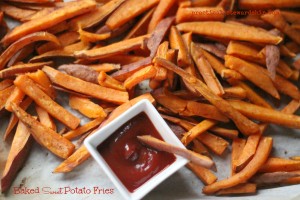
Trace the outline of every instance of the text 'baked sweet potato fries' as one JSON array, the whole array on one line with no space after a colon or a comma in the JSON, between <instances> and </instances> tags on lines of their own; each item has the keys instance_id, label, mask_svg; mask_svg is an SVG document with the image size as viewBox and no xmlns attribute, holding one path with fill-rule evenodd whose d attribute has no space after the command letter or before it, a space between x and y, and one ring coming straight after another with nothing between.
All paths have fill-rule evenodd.
<instances>
[{"instance_id":1,"label":"text 'baked sweet potato fries'","mask_svg":"<svg viewBox=\"0 0 300 200\"><path fill-rule=\"evenodd\" d=\"M191 161L187 166L204 184L203 193L210 195L256 194L257 188L300 183L300 163L298 154L291 159L275 157L272 153L273 143L272 134L263 135L269 124L300 129L300 116L293 114L300 108L299 76L300 72L300 60L295 58L300 51L300 2L296 0L273 1L269 0L220 0L208 1L186 0L78 0L67 2L61 0L5 0L0 2L0 110L2 123L6 113L10 113L10 119L2 138L7 142L13 139L1 180L1 193L7 192L25 162L34 141L61 159L61 164L52 172L57 173L68 173L88 159L90 155L82 142L86 137L105 125L142 99L147 99L155 105L158 110L193 156L207 159L209 164L203 165ZM213 156L221 156L227 148L231 153L231 173L227 179L221 180L207 167L213 165ZM57 102L58 95L68 95L69 106L68 110ZM3 16L19 21L19 25L10 30ZM139 84L146 81L149 85L150 93L143 93ZM85 123L78 117L79 113L91 120ZM171 152L179 151L170 145L163 144Z\"/></svg>"}]
</instances>

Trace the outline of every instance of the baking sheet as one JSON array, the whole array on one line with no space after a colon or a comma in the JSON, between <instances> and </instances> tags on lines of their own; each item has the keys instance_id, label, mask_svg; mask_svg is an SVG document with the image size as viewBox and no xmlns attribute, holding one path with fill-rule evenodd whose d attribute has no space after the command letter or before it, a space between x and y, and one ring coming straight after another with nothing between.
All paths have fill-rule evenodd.
<instances>
[{"instance_id":1,"label":"baking sheet","mask_svg":"<svg viewBox=\"0 0 300 200\"><path fill-rule=\"evenodd\" d=\"M49 199L54 200L96 200L94 199L108 200L123 199L123 198L102 170L92 158L87 161L71 172L66 174L53 174L52 171L63 161L35 143L23 168L19 173L12 185L9 191L5 194L0 194L0 200L4 199L11 200L27 199L36 200L45 200ZM287 186L269 189L258 190L257 195L245 196L227 197L205 196L202 192L203 183L190 171L186 168L182 168L147 195L144 199L205 199L256 200L283 200L296 200L300 199L300 185ZM272 155L289 158L291 156L300 155L300 130L293 130L271 125L266 132L266 135L272 136L274 140ZM0 117L0 173L2 174L9 149L11 141L7 142L3 142L2 138L8 121L7 117ZM227 178L230 174L229 170L230 164L230 149L228 149L222 157L214 157L218 171L217 174L219 180ZM68 109L68 99L66 95L59 95L58 102ZM18 194L20 186L35 191L31 194ZM86 119L81 116L77 111L71 111L82 118L82 124L86 123ZM9 27L15 26L15 22L9 21ZM300 111L296 114L300 115Z\"/></svg>"}]
</instances>

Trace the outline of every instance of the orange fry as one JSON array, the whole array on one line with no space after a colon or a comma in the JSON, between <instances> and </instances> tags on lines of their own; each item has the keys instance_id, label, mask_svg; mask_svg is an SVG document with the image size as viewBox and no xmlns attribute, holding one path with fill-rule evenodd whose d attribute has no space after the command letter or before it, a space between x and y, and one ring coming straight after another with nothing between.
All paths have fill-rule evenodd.
<instances>
[{"instance_id":1,"label":"orange fry","mask_svg":"<svg viewBox=\"0 0 300 200\"><path fill-rule=\"evenodd\" d=\"M43 108L51 115L69 127L73 129L77 127L80 123L80 119L76 117L68 111L54 101L35 84L30 78L25 75L20 75L22 76L18 76L14 82L15 85L20 89L27 95L32 98L35 102L37 104ZM63 118L60 116L64 116Z\"/></svg>"},{"instance_id":2,"label":"orange fry","mask_svg":"<svg viewBox=\"0 0 300 200\"><path fill-rule=\"evenodd\" d=\"M277 44L281 42L282 38L271 34L267 32L257 28L249 26L219 22L188 22L177 25L178 31L188 32L192 32L196 34L224 39L237 40L247 41L256 43Z\"/></svg>"},{"instance_id":3,"label":"orange fry","mask_svg":"<svg viewBox=\"0 0 300 200\"><path fill-rule=\"evenodd\" d=\"M50 116L46 111L47 110L45 110L39 106L36 105L35 107L38 117L38 118L41 123L42 124L47 127L50 128L56 132L57 131L56 126L54 122Z\"/></svg>"},{"instance_id":4,"label":"orange fry","mask_svg":"<svg viewBox=\"0 0 300 200\"><path fill-rule=\"evenodd\" d=\"M101 86L110 88L122 91L126 91L126 89L123 84L124 83L120 82L112 77L108 75L103 71L102 70L99 74L98 79L97 77L98 82Z\"/></svg>"},{"instance_id":5,"label":"orange fry","mask_svg":"<svg viewBox=\"0 0 300 200\"><path fill-rule=\"evenodd\" d=\"M226 140L222 139L222 138L210 133L206 132L202 134L197 136L197 139L207 147L213 152L216 154L220 156L222 155L229 145L229 144Z\"/></svg>"},{"instance_id":6,"label":"orange fry","mask_svg":"<svg viewBox=\"0 0 300 200\"><path fill-rule=\"evenodd\" d=\"M65 74L54 69L49 67L44 67L43 70L48 76L52 82L65 88L68 89L87 95L103 100L119 104L121 104L127 101L128 101L128 93L108 88L102 87L102 86L87 82L69 75Z\"/></svg>"},{"instance_id":7,"label":"orange fry","mask_svg":"<svg viewBox=\"0 0 300 200\"><path fill-rule=\"evenodd\" d=\"M219 190L229 188L237 185L242 182L246 182L248 180L257 172L267 159L271 151L272 147L272 138L268 137L263 137L265 138L262 138L259 144L258 149L252 160L249 163L242 171L234 175L229 178L214 183L203 188L203 193L208 194L212 194L218 192Z\"/></svg>"},{"instance_id":8,"label":"orange fry","mask_svg":"<svg viewBox=\"0 0 300 200\"><path fill-rule=\"evenodd\" d=\"M300 161L291 160L287 159L272 157L270 157L266 162L264 165L263 164L259 170L259 172L278 172L283 171L287 172L288 171L293 171L300 170Z\"/></svg>"},{"instance_id":9,"label":"orange fry","mask_svg":"<svg viewBox=\"0 0 300 200\"><path fill-rule=\"evenodd\" d=\"M14 112L19 119L21 121L22 121L37 142L59 157L64 158L66 158L72 154L75 148L75 146L69 141L58 134L50 128L47 127L43 125L30 115L18 106L12 103L12 107Z\"/></svg>"},{"instance_id":10,"label":"orange fry","mask_svg":"<svg viewBox=\"0 0 300 200\"><path fill-rule=\"evenodd\" d=\"M125 88L129 90L133 88L136 85L142 81L148 79L155 77L156 73L157 75L157 71L152 64L150 66L143 68L136 72L131 76L125 80L124 84Z\"/></svg>"},{"instance_id":11,"label":"orange fry","mask_svg":"<svg viewBox=\"0 0 300 200\"><path fill-rule=\"evenodd\" d=\"M83 14L92 10L96 7L96 2L92 0L79 0L81 1L72 2L68 3L68 5L64 7L59 8L50 13L49 14L34 20L29 21L15 28L8 34L3 38L1 42L6 46L18 40L28 34L44 30L53 26L61 22L71 18L75 16Z\"/></svg>"},{"instance_id":12,"label":"orange fry","mask_svg":"<svg viewBox=\"0 0 300 200\"><path fill-rule=\"evenodd\" d=\"M244 139L239 138L235 138L232 143L231 158L231 175L232 177L235 173L236 175L237 161L238 163L240 156L241 158L241 153L243 150L246 144L246 140Z\"/></svg>"},{"instance_id":13,"label":"orange fry","mask_svg":"<svg viewBox=\"0 0 300 200\"><path fill-rule=\"evenodd\" d=\"M217 192L217 195L240 195L251 194L256 193L256 184L250 183L242 183L240 184L230 188L222 189L221 190Z\"/></svg>"},{"instance_id":14,"label":"orange fry","mask_svg":"<svg viewBox=\"0 0 300 200\"><path fill-rule=\"evenodd\" d=\"M205 185L209 185L215 182L217 179L216 175L213 174L210 170L195 164L191 162L190 162L186 165L187 167L187 168L191 170Z\"/></svg>"},{"instance_id":15,"label":"orange fry","mask_svg":"<svg viewBox=\"0 0 300 200\"><path fill-rule=\"evenodd\" d=\"M11 103L16 103L14 104L19 105L22 101L25 96L25 95L22 90L21 90L17 87L16 86L7 100L5 105L5 109L11 112L12 112L12 110Z\"/></svg>"}]
</instances>

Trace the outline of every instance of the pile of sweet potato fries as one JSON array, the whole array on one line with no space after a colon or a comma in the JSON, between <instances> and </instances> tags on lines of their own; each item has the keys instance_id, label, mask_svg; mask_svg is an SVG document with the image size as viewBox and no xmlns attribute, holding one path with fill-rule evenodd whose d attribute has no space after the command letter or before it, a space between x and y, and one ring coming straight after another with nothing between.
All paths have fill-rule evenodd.
<instances>
[{"instance_id":1,"label":"pile of sweet potato fries","mask_svg":"<svg viewBox=\"0 0 300 200\"><path fill-rule=\"evenodd\" d=\"M300 129L300 117L294 114L300 106L300 93L298 88L300 61L295 59L300 50L300 0L294 0L131 0L79 0L71 2L64 2L60 0L5 0L0 2L0 37L1 41L0 58L0 108L2 120L8 112L11 116L2 140L13 138L6 164L1 180L2 193L8 191L15 177L26 161L32 143L36 142L63 160L53 171L57 173L67 173L85 162L90 156L82 141L100 127L101 128L142 99L147 99L153 103L162 116L171 126L186 147L207 158L212 158L211 154L221 156L228 147L231 151L231 173L226 180L218 180L212 170L192 162L186 165L205 185L203 193L210 195L254 194L258 188L278 184L300 184L300 157L280 158L272 156L272 137L263 135L270 123L295 129ZM79 118L56 102L57 94L68 94L70 107L90 119L88 123L82 124ZM148 79L151 93L140 94L139 84ZM18 20L21 24L9 31L4 17ZM283 97L291 101L282 109L276 108L272 102L278 103ZM28 107L32 107L35 114L28 114ZM65 127L57 131L58 122ZM253 9L260 11L253 15Z\"/></svg>"}]
</instances>

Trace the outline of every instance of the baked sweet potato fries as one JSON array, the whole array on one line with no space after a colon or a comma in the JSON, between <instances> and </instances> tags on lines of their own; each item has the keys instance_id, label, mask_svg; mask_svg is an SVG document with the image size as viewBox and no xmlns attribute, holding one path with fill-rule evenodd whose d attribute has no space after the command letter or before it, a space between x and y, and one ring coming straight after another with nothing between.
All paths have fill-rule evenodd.
<instances>
[{"instance_id":1,"label":"baked sweet potato fries","mask_svg":"<svg viewBox=\"0 0 300 200\"><path fill-rule=\"evenodd\" d=\"M272 133L264 135L269 124L295 129L300 129L300 117L296 113L300 106L299 78L300 70L300 60L295 58L300 52L300 1L296 0L273 1L269 0L217 0L209 1L187 0L77 0L70 2L59 0L5 0L0 2L0 106L1 122L5 120L5 113L11 115L3 137L6 143L12 140L11 147L1 178L1 192L7 192L26 160L33 141L54 154L61 163L52 172L57 173L67 173L85 162L90 156L82 141L96 130L103 127L142 99L147 99L152 102L185 146L190 150L185 154L207 159L210 163L203 166L191 161L187 166L204 184L203 193L209 195L255 194L258 188L277 185L300 184L300 167L299 155L290 158L280 158L273 154L272 149L277 145L273 142ZM214 157L223 155L225 151L231 153L231 172L226 179L220 180L208 166L212 166ZM180 151L171 145L147 138L151 142L172 152ZM15 27L8 27L4 17L19 21L19 25ZM150 93L145 93L140 87L141 83L149 85ZM65 106L60 105L60 96L68 97ZM90 119L87 123L80 115ZM260 11L254 14L253 9Z\"/></svg>"}]
</instances>

